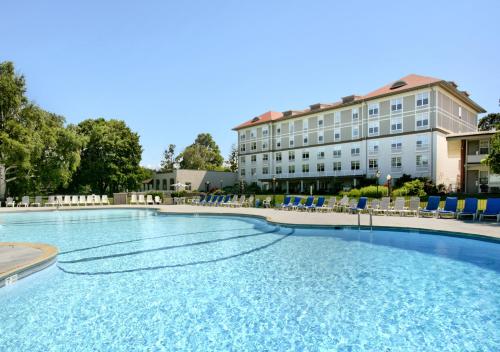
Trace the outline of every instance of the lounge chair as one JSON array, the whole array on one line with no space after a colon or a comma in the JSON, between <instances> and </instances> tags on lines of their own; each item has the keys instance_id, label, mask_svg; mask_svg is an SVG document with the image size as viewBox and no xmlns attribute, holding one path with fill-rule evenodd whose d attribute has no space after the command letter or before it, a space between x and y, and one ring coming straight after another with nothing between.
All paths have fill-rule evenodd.
<instances>
[{"instance_id":1,"label":"lounge chair","mask_svg":"<svg viewBox=\"0 0 500 352\"><path fill-rule=\"evenodd\" d=\"M101 199L100 195L94 195L94 204L97 205L102 205Z\"/></svg>"},{"instance_id":2,"label":"lounge chair","mask_svg":"<svg viewBox=\"0 0 500 352\"><path fill-rule=\"evenodd\" d=\"M352 213L358 213L363 211L366 209L367 201L367 197L360 197L358 201L356 206L352 207L349 208L349 212Z\"/></svg>"},{"instance_id":3,"label":"lounge chair","mask_svg":"<svg viewBox=\"0 0 500 352\"><path fill-rule=\"evenodd\" d=\"M306 210L311 207L314 201L314 196L308 196L304 204L300 204L295 208L298 210Z\"/></svg>"},{"instance_id":4,"label":"lounge chair","mask_svg":"<svg viewBox=\"0 0 500 352\"><path fill-rule=\"evenodd\" d=\"M131 194L131 196L129 204L137 204L137 195L135 194Z\"/></svg>"},{"instance_id":5,"label":"lounge chair","mask_svg":"<svg viewBox=\"0 0 500 352\"><path fill-rule=\"evenodd\" d=\"M232 195L234 196L230 197L229 201L222 204L222 205L227 207L231 207L233 203L236 203L238 199L238 195Z\"/></svg>"},{"instance_id":6,"label":"lounge chair","mask_svg":"<svg viewBox=\"0 0 500 352\"><path fill-rule=\"evenodd\" d=\"M63 205L66 206L71 206L71 196L67 195L65 195L63 201Z\"/></svg>"},{"instance_id":7,"label":"lounge chair","mask_svg":"<svg viewBox=\"0 0 500 352\"><path fill-rule=\"evenodd\" d=\"M445 204L444 209L438 209L437 213L437 217L440 218L444 216L451 216L451 218L455 218L456 217L458 201L457 197L447 197L445 201Z\"/></svg>"},{"instance_id":8,"label":"lounge chair","mask_svg":"<svg viewBox=\"0 0 500 352\"><path fill-rule=\"evenodd\" d=\"M6 202L6 207L13 207L15 206L15 202L13 198L11 197L7 197Z\"/></svg>"},{"instance_id":9,"label":"lounge chair","mask_svg":"<svg viewBox=\"0 0 500 352\"><path fill-rule=\"evenodd\" d=\"M243 201L242 204L243 207L253 207L254 203L254 199L255 199L253 195L250 195L249 198Z\"/></svg>"},{"instance_id":10,"label":"lounge chair","mask_svg":"<svg viewBox=\"0 0 500 352\"><path fill-rule=\"evenodd\" d=\"M285 196L285 197L282 203L276 206L276 209L283 209L290 205L291 200L291 196Z\"/></svg>"},{"instance_id":11,"label":"lounge chair","mask_svg":"<svg viewBox=\"0 0 500 352\"><path fill-rule=\"evenodd\" d=\"M314 203L309 207L305 209L308 210L314 211L318 209L322 209L325 203L325 198L324 196L320 196L317 201L315 205Z\"/></svg>"},{"instance_id":12,"label":"lounge chair","mask_svg":"<svg viewBox=\"0 0 500 352\"><path fill-rule=\"evenodd\" d=\"M218 206L224 201L224 197L223 195L219 195L217 198L215 203L213 203L213 206Z\"/></svg>"},{"instance_id":13,"label":"lounge chair","mask_svg":"<svg viewBox=\"0 0 500 352\"><path fill-rule=\"evenodd\" d=\"M346 195L344 195L340 201L336 205L334 209L334 210L342 212L346 210L345 209L349 207L349 197Z\"/></svg>"},{"instance_id":14,"label":"lounge chair","mask_svg":"<svg viewBox=\"0 0 500 352\"><path fill-rule=\"evenodd\" d=\"M418 216L418 213L420 209L420 198L418 197L411 197L409 203L409 207L407 208L405 207L403 211L402 210L401 215L405 215Z\"/></svg>"},{"instance_id":15,"label":"lounge chair","mask_svg":"<svg viewBox=\"0 0 500 352\"><path fill-rule=\"evenodd\" d=\"M459 219L464 216L472 216L472 220L475 221L477 217L478 211L478 199L476 198L466 198L465 200L464 207L461 211L457 212L457 219Z\"/></svg>"},{"instance_id":16,"label":"lounge chair","mask_svg":"<svg viewBox=\"0 0 500 352\"><path fill-rule=\"evenodd\" d=\"M262 204L264 208L270 208L271 206L271 197L267 196L269 197L266 197Z\"/></svg>"},{"instance_id":17,"label":"lounge chair","mask_svg":"<svg viewBox=\"0 0 500 352\"><path fill-rule=\"evenodd\" d=\"M140 194L138 195L138 199L137 203L140 204L146 205L146 203L145 199L144 194Z\"/></svg>"},{"instance_id":18,"label":"lounge chair","mask_svg":"<svg viewBox=\"0 0 500 352\"><path fill-rule=\"evenodd\" d=\"M102 195L101 200L102 204L105 205L110 205L110 203L107 195Z\"/></svg>"},{"instance_id":19,"label":"lounge chair","mask_svg":"<svg viewBox=\"0 0 500 352\"><path fill-rule=\"evenodd\" d=\"M378 209L380 204L380 200L376 199L372 199L368 207L369 212L372 213L373 213L373 210Z\"/></svg>"},{"instance_id":20,"label":"lounge chair","mask_svg":"<svg viewBox=\"0 0 500 352\"><path fill-rule=\"evenodd\" d=\"M224 196L218 195L220 196L215 195L214 196L211 201L208 205L211 206L216 206L218 202L219 202L222 201L223 197ZM220 198L220 201L219 200Z\"/></svg>"},{"instance_id":21,"label":"lounge chair","mask_svg":"<svg viewBox=\"0 0 500 352\"><path fill-rule=\"evenodd\" d=\"M55 203L56 201L56 205L62 206L64 202L63 201L63 196L61 195L57 195L56 198Z\"/></svg>"},{"instance_id":22,"label":"lounge chair","mask_svg":"<svg viewBox=\"0 0 500 352\"><path fill-rule=\"evenodd\" d=\"M155 196L154 200L154 204L158 204L158 205L162 203L160 202L162 202L160 197L159 196Z\"/></svg>"},{"instance_id":23,"label":"lounge chair","mask_svg":"<svg viewBox=\"0 0 500 352\"><path fill-rule=\"evenodd\" d=\"M221 203L220 202L219 206L228 206L231 200L232 196L230 195L226 195L223 199Z\"/></svg>"},{"instance_id":24,"label":"lounge chair","mask_svg":"<svg viewBox=\"0 0 500 352\"><path fill-rule=\"evenodd\" d=\"M396 214L400 216L404 215L405 211L405 204L406 202L404 197L396 197L393 208L388 210L386 213L386 214L390 215L394 215Z\"/></svg>"},{"instance_id":25,"label":"lounge chair","mask_svg":"<svg viewBox=\"0 0 500 352\"><path fill-rule=\"evenodd\" d=\"M35 200L32 204L32 206L39 207L43 206L42 205L42 196L37 196L36 195Z\"/></svg>"},{"instance_id":26,"label":"lounge chair","mask_svg":"<svg viewBox=\"0 0 500 352\"><path fill-rule=\"evenodd\" d=\"M241 196L240 196L238 201L234 203L231 204L231 206L238 207L242 207L245 202L246 197L247 196L243 195Z\"/></svg>"},{"instance_id":27,"label":"lounge chair","mask_svg":"<svg viewBox=\"0 0 500 352\"><path fill-rule=\"evenodd\" d=\"M29 197L30 196L23 196L21 202L16 206L21 207L29 207L30 202Z\"/></svg>"},{"instance_id":28,"label":"lounge chair","mask_svg":"<svg viewBox=\"0 0 500 352\"><path fill-rule=\"evenodd\" d=\"M480 215L479 221L483 221L485 217L488 218L492 218L490 217L496 218L496 222L500 222L500 198L490 198L487 200L486 209Z\"/></svg>"},{"instance_id":29,"label":"lounge chair","mask_svg":"<svg viewBox=\"0 0 500 352\"><path fill-rule=\"evenodd\" d=\"M84 207L86 204L86 196L84 195L80 195L78 201L78 205L81 206L83 205Z\"/></svg>"},{"instance_id":30,"label":"lounge chair","mask_svg":"<svg viewBox=\"0 0 500 352\"><path fill-rule=\"evenodd\" d=\"M294 196L294 201L288 206L284 209L290 209L294 210L299 208L301 204L302 198L303 197L297 196L295 198Z\"/></svg>"},{"instance_id":31,"label":"lounge chair","mask_svg":"<svg viewBox=\"0 0 500 352\"><path fill-rule=\"evenodd\" d=\"M212 195L208 195L197 204L199 205L206 205L211 201L212 197Z\"/></svg>"},{"instance_id":32,"label":"lounge chair","mask_svg":"<svg viewBox=\"0 0 500 352\"><path fill-rule=\"evenodd\" d=\"M390 198L388 197L383 197L379 203L378 207L372 209L372 214L376 215L381 214L385 214L388 212L390 204Z\"/></svg>"},{"instance_id":33,"label":"lounge chair","mask_svg":"<svg viewBox=\"0 0 500 352\"><path fill-rule=\"evenodd\" d=\"M440 201L440 197L438 196L430 196L428 199L427 205L424 209L420 209L418 213L421 216L430 216L432 217L436 215L438 210Z\"/></svg>"},{"instance_id":34,"label":"lounge chair","mask_svg":"<svg viewBox=\"0 0 500 352\"><path fill-rule=\"evenodd\" d=\"M150 194L146 195L146 204L149 205L154 205L154 201L152 196L153 195Z\"/></svg>"},{"instance_id":35,"label":"lounge chair","mask_svg":"<svg viewBox=\"0 0 500 352\"><path fill-rule=\"evenodd\" d=\"M55 196L48 196L48 199L46 203L45 202L45 207L49 206L53 206L57 205L57 202Z\"/></svg>"},{"instance_id":36,"label":"lounge chair","mask_svg":"<svg viewBox=\"0 0 500 352\"><path fill-rule=\"evenodd\" d=\"M325 204L320 208L315 209L319 211L324 211L329 212L327 211L332 211L335 209L337 202L337 198L335 197L329 197Z\"/></svg>"},{"instance_id":37,"label":"lounge chair","mask_svg":"<svg viewBox=\"0 0 500 352\"><path fill-rule=\"evenodd\" d=\"M88 205L94 205L94 195L87 195L85 204Z\"/></svg>"},{"instance_id":38,"label":"lounge chair","mask_svg":"<svg viewBox=\"0 0 500 352\"><path fill-rule=\"evenodd\" d=\"M71 205L73 205L78 206L79 204L78 196L74 195L72 196L71 197Z\"/></svg>"},{"instance_id":39,"label":"lounge chair","mask_svg":"<svg viewBox=\"0 0 500 352\"><path fill-rule=\"evenodd\" d=\"M206 195L200 195L202 196L197 196L192 198L191 203L193 205L198 205L204 200L205 196Z\"/></svg>"}]
</instances>

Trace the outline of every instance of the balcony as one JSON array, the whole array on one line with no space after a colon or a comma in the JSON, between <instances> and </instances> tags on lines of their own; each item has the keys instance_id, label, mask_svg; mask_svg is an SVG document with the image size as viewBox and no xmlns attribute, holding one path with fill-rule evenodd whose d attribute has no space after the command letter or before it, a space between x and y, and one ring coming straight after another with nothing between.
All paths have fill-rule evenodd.
<instances>
[{"instance_id":1,"label":"balcony","mask_svg":"<svg viewBox=\"0 0 500 352\"><path fill-rule=\"evenodd\" d=\"M342 170L340 171L335 171L307 172L283 173L275 175L276 179L307 178L332 177L342 177L357 176L361 176L365 175L364 170ZM262 180L267 180L272 178L268 175L265 175L265 177L263 176Z\"/></svg>"},{"instance_id":2,"label":"balcony","mask_svg":"<svg viewBox=\"0 0 500 352\"><path fill-rule=\"evenodd\" d=\"M475 154L473 155L467 155L466 162L469 163L479 163L489 155L487 154Z\"/></svg>"}]
</instances>

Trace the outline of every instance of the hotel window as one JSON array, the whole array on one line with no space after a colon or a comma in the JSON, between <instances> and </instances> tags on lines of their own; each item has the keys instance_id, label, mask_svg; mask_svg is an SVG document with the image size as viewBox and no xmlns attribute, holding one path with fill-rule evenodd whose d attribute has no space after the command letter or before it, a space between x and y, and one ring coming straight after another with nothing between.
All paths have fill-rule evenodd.
<instances>
[{"instance_id":1,"label":"hotel window","mask_svg":"<svg viewBox=\"0 0 500 352\"><path fill-rule=\"evenodd\" d=\"M240 134L240 140L243 141L246 139L246 136L244 132Z\"/></svg>"},{"instance_id":2,"label":"hotel window","mask_svg":"<svg viewBox=\"0 0 500 352\"><path fill-rule=\"evenodd\" d=\"M289 124L289 133L292 134L294 133L294 124L295 123L291 122Z\"/></svg>"},{"instance_id":3,"label":"hotel window","mask_svg":"<svg viewBox=\"0 0 500 352\"><path fill-rule=\"evenodd\" d=\"M306 119L304 120L303 121L303 131L306 132L308 131L308 120Z\"/></svg>"},{"instance_id":4,"label":"hotel window","mask_svg":"<svg viewBox=\"0 0 500 352\"><path fill-rule=\"evenodd\" d=\"M294 141L293 137L289 137L291 138L289 141L289 146L292 147L294 146Z\"/></svg>"},{"instance_id":5,"label":"hotel window","mask_svg":"<svg viewBox=\"0 0 500 352\"><path fill-rule=\"evenodd\" d=\"M370 104L368 107L368 114L370 118L374 118L378 116L379 114L379 107L378 103L376 104Z\"/></svg>"},{"instance_id":6,"label":"hotel window","mask_svg":"<svg viewBox=\"0 0 500 352\"><path fill-rule=\"evenodd\" d=\"M308 151L304 151L303 153L302 151L302 159L304 160L308 160L309 158L309 153Z\"/></svg>"},{"instance_id":7,"label":"hotel window","mask_svg":"<svg viewBox=\"0 0 500 352\"><path fill-rule=\"evenodd\" d=\"M429 114L427 113L417 113L416 116L416 128L419 129L424 129L429 127Z\"/></svg>"},{"instance_id":8,"label":"hotel window","mask_svg":"<svg viewBox=\"0 0 500 352\"><path fill-rule=\"evenodd\" d=\"M402 148L402 142L400 141L392 141L391 144L391 148L392 152L401 152Z\"/></svg>"},{"instance_id":9,"label":"hotel window","mask_svg":"<svg viewBox=\"0 0 500 352\"><path fill-rule=\"evenodd\" d=\"M368 160L369 164L369 168L370 170L374 170L378 169L378 159L370 159Z\"/></svg>"},{"instance_id":10,"label":"hotel window","mask_svg":"<svg viewBox=\"0 0 500 352\"><path fill-rule=\"evenodd\" d=\"M318 118L318 128L322 128L324 126L324 122L323 118Z\"/></svg>"},{"instance_id":11,"label":"hotel window","mask_svg":"<svg viewBox=\"0 0 500 352\"><path fill-rule=\"evenodd\" d=\"M416 142L416 148L419 149L424 149L428 147L428 136L418 136Z\"/></svg>"},{"instance_id":12,"label":"hotel window","mask_svg":"<svg viewBox=\"0 0 500 352\"><path fill-rule=\"evenodd\" d=\"M391 160L391 168L396 169L402 168L401 157L392 157Z\"/></svg>"},{"instance_id":13,"label":"hotel window","mask_svg":"<svg viewBox=\"0 0 500 352\"><path fill-rule=\"evenodd\" d=\"M351 170L360 170L360 161L351 161Z\"/></svg>"},{"instance_id":14,"label":"hotel window","mask_svg":"<svg viewBox=\"0 0 500 352\"><path fill-rule=\"evenodd\" d=\"M325 152L323 151L319 151L317 154L317 159L324 159L325 155Z\"/></svg>"},{"instance_id":15,"label":"hotel window","mask_svg":"<svg viewBox=\"0 0 500 352\"><path fill-rule=\"evenodd\" d=\"M262 174L265 175L269 174L269 168L267 167L263 167L262 170Z\"/></svg>"},{"instance_id":16,"label":"hotel window","mask_svg":"<svg viewBox=\"0 0 500 352\"><path fill-rule=\"evenodd\" d=\"M370 122L368 125L368 135L371 136L378 136L379 134L379 123L377 122Z\"/></svg>"},{"instance_id":17,"label":"hotel window","mask_svg":"<svg viewBox=\"0 0 500 352\"><path fill-rule=\"evenodd\" d=\"M281 162L282 160L282 156L281 152L277 152L275 155L275 159L277 162Z\"/></svg>"},{"instance_id":18,"label":"hotel window","mask_svg":"<svg viewBox=\"0 0 500 352\"><path fill-rule=\"evenodd\" d=\"M402 99L400 98L395 99L391 100L391 112L394 113L398 113L402 111Z\"/></svg>"},{"instance_id":19,"label":"hotel window","mask_svg":"<svg viewBox=\"0 0 500 352\"><path fill-rule=\"evenodd\" d=\"M256 162L256 155L251 155L251 162L254 163Z\"/></svg>"},{"instance_id":20,"label":"hotel window","mask_svg":"<svg viewBox=\"0 0 500 352\"><path fill-rule=\"evenodd\" d=\"M427 92L423 92L425 93L420 93L416 95L416 104L417 108L423 107L428 105L429 103L429 93Z\"/></svg>"},{"instance_id":21,"label":"hotel window","mask_svg":"<svg viewBox=\"0 0 500 352\"><path fill-rule=\"evenodd\" d=\"M334 141L340 141L341 138L340 129L334 129Z\"/></svg>"},{"instance_id":22,"label":"hotel window","mask_svg":"<svg viewBox=\"0 0 500 352\"><path fill-rule=\"evenodd\" d=\"M246 150L246 146L247 145L243 144L240 146L240 151L243 152L247 151Z\"/></svg>"},{"instance_id":23,"label":"hotel window","mask_svg":"<svg viewBox=\"0 0 500 352\"><path fill-rule=\"evenodd\" d=\"M360 147L358 146L354 146L356 147L351 147L351 156L359 156L360 154Z\"/></svg>"},{"instance_id":24,"label":"hotel window","mask_svg":"<svg viewBox=\"0 0 500 352\"><path fill-rule=\"evenodd\" d=\"M397 117L399 118L391 118L391 133L395 133L402 132L402 124L403 122L401 117Z\"/></svg>"},{"instance_id":25,"label":"hotel window","mask_svg":"<svg viewBox=\"0 0 500 352\"><path fill-rule=\"evenodd\" d=\"M276 166L275 171L277 175L282 174L282 167L280 166Z\"/></svg>"},{"instance_id":26,"label":"hotel window","mask_svg":"<svg viewBox=\"0 0 500 352\"><path fill-rule=\"evenodd\" d=\"M352 122L358 122L359 120L359 113L357 108L353 108L355 109L352 109Z\"/></svg>"},{"instance_id":27,"label":"hotel window","mask_svg":"<svg viewBox=\"0 0 500 352\"><path fill-rule=\"evenodd\" d=\"M462 108L460 105L458 108L458 115L461 120L462 118Z\"/></svg>"},{"instance_id":28,"label":"hotel window","mask_svg":"<svg viewBox=\"0 0 500 352\"><path fill-rule=\"evenodd\" d=\"M290 174L294 174L295 172L295 165L289 165L288 168L288 173Z\"/></svg>"},{"instance_id":29,"label":"hotel window","mask_svg":"<svg viewBox=\"0 0 500 352\"><path fill-rule=\"evenodd\" d=\"M276 134L279 134L277 135L281 134L281 125L278 125L276 128Z\"/></svg>"},{"instance_id":30,"label":"hotel window","mask_svg":"<svg viewBox=\"0 0 500 352\"><path fill-rule=\"evenodd\" d=\"M268 135L268 129L266 128L262 130L262 133L264 137L267 137Z\"/></svg>"},{"instance_id":31,"label":"hotel window","mask_svg":"<svg viewBox=\"0 0 500 352\"><path fill-rule=\"evenodd\" d=\"M324 137L322 132L318 134L318 143L322 143L324 141Z\"/></svg>"},{"instance_id":32,"label":"hotel window","mask_svg":"<svg viewBox=\"0 0 500 352\"><path fill-rule=\"evenodd\" d=\"M353 125L352 130L352 138L355 139L359 138L359 127L354 127Z\"/></svg>"},{"instance_id":33,"label":"hotel window","mask_svg":"<svg viewBox=\"0 0 500 352\"><path fill-rule=\"evenodd\" d=\"M256 150L257 148L257 143L256 142L252 142L251 145L251 150Z\"/></svg>"},{"instance_id":34,"label":"hotel window","mask_svg":"<svg viewBox=\"0 0 500 352\"><path fill-rule=\"evenodd\" d=\"M426 155L416 155L416 166L419 167L427 167L428 165L428 156Z\"/></svg>"},{"instance_id":35,"label":"hotel window","mask_svg":"<svg viewBox=\"0 0 500 352\"><path fill-rule=\"evenodd\" d=\"M251 176L255 176L256 174L256 168L251 168Z\"/></svg>"},{"instance_id":36,"label":"hotel window","mask_svg":"<svg viewBox=\"0 0 500 352\"><path fill-rule=\"evenodd\" d=\"M241 169L240 171L240 175L243 176L247 175L246 174L246 170L245 169Z\"/></svg>"},{"instance_id":37,"label":"hotel window","mask_svg":"<svg viewBox=\"0 0 500 352\"><path fill-rule=\"evenodd\" d=\"M263 154L262 157L263 162L264 161L268 161L269 159L269 154Z\"/></svg>"},{"instance_id":38,"label":"hotel window","mask_svg":"<svg viewBox=\"0 0 500 352\"><path fill-rule=\"evenodd\" d=\"M318 163L317 166L317 172L323 172L325 171L325 167L324 163Z\"/></svg>"},{"instance_id":39,"label":"hotel window","mask_svg":"<svg viewBox=\"0 0 500 352\"><path fill-rule=\"evenodd\" d=\"M480 140L479 143L479 154L489 154L489 140Z\"/></svg>"},{"instance_id":40,"label":"hotel window","mask_svg":"<svg viewBox=\"0 0 500 352\"><path fill-rule=\"evenodd\" d=\"M368 150L369 154L374 155L372 154L377 154L379 151L379 142L377 141L370 141L368 145Z\"/></svg>"},{"instance_id":41,"label":"hotel window","mask_svg":"<svg viewBox=\"0 0 500 352\"><path fill-rule=\"evenodd\" d=\"M263 150L267 149L267 142L263 142L262 144L262 148Z\"/></svg>"},{"instance_id":42,"label":"hotel window","mask_svg":"<svg viewBox=\"0 0 500 352\"><path fill-rule=\"evenodd\" d=\"M245 164L246 160L245 156L242 156L240 159L240 163L243 164Z\"/></svg>"},{"instance_id":43,"label":"hotel window","mask_svg":"<svg viewBox=\"0 0 500 352\"><path fill-rule=\"evenodd\" d=\"M341 162L339 161L335 161L337 162L333 162L333 171L341 171L342 167L341 169Z\"/></svg>"},{"instance_id":44,"label":"hotel window","mask_svg":"<svg viewBox=\"0 0 500 352\"><path fill-rule=\"evenodd\" d=\"M164 179L162 181L162 189L164 190L168 190L167 181L168 180Z\"/></svg>"},{"instance_id":45,"label":"hotel window","mask_svg":"<svg viewBox=\"0 0 500 352\"><path fill-rule=\"evenodd\" d=\"M308 144L308 136L304 136L303 139L303 144L306 145Z\"/></svg>"},{"instance_id":46,"label":"hotel window","mask_svg":"<svg viewBox=\"0 0 500 352\"><path fill-rule=\"evenodd\" d=\"M295 159L295 152L293 151L289 151L288 156L288 160L290 161L294 161Z\"/></svg>"},{"instance_id":47,"label":"hotel window","mask_svg":"<svg viewBox=\"0 0 500 352\"><path fill-rule=\"evenodd\" d=\"M309 164L303 164L302 167L302 173L309 173Z\"/></svg>"},{"instance_id":48,"label":"hotel window","mask_svg":"<svg viewBox=\"0 0 500 352\"><path fill-rule=\"evenodd\" d=\"M336 158L340 158L341 156L341 149L339 146L337 149L336 147L333 151L333 157Z\"/></svg>"},{"instance_id":49,"label":"hotel window","mask_svg":"<svg viewBox=\"0 0 500 352\"><path fill-rule=\"evenodd\" d=\"M281 147L281 139L277 139L279 140L276 140L276 147L279 148Z\"/></svg>"},{"instance_id":50,"label":"hotel window","mask_svg":"<svg viewBox=\"0 0 500 352\"><path fill-rule=\"evenodd\" d=\"M334 115L334 123L336 124L340 124L341 120L341 113L339 112L335 112Z\"/></svg>"},{"instance_id":51,"label":"hotel window","mask_svg":"<svg viewBox=\"0 0 500 352\"><path fill-rule=\"evenodd\" d=\"M255 128L254 130L253 128L250 132L250 136L251 138L255 138L256 134Z\"/></svg>"}]
</instances>

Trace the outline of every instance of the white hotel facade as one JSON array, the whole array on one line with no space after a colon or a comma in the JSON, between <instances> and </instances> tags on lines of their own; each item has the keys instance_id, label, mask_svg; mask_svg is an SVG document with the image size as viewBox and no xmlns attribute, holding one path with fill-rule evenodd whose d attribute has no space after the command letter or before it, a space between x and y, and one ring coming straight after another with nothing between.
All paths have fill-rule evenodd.
<instances>
[{"instance_id":1,"label":"white hotel facade","mask_svg":"<svg viewBox=\"0 0 500 352\"><path fill-rule=\"evenodd\" d=\"M248 183L256 183L265 188L270 188L274 178L276 188L284 192L304 192L312 186L316 190L331 191L345 185L354 185L361 177L373 177L380 171L380 184L384 183L389 173L394 180L406 173L414 177L428 177L438 184L443 184L452 189L460 188L463 176L461 161L461 142L446 138L453 134L477 132L478 114L486 111L471 99L467 92L459 90L455 82L415 75L409 75L363 96L350 95L336 103L311 105L308 109L300 111L267 112L234 128L238 134L239 158L239 179Z\"/></svg>"}]
</instances>

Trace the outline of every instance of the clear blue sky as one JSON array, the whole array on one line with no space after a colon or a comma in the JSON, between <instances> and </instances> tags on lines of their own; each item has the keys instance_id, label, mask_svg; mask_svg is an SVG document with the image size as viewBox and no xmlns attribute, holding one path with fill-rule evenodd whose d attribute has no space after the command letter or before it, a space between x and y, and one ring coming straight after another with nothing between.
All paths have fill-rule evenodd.
<instances>
[{"instance_id":1,"label":"clear blue sky","mask_svg":"<svg viewBox=\"0 0 500 352\"><path fill-rule=\"evenodd\" d=\"M0 10L0 60L14 60L18 71L27 77L29 96L45 109L62 114L73 124L91 116L124 119L141 137L144 165L157 166L168 143L175 143L179 150L191 143L199 132L211 132L226 157L237 136L230 128L267 110L302 109L313 103L334 101L352 93L363 94L409 73L427 75L455 81L489 112L499 111L500 85L500 1L362 1L351 2L315 1L78 1L34 1L16 0L2 3Z\"/></svg>"}]
</instances>

